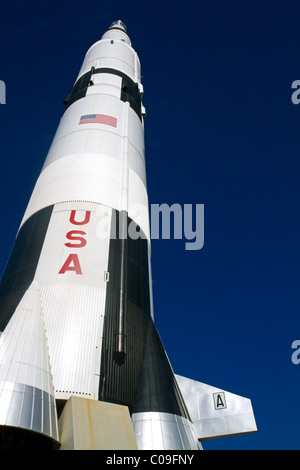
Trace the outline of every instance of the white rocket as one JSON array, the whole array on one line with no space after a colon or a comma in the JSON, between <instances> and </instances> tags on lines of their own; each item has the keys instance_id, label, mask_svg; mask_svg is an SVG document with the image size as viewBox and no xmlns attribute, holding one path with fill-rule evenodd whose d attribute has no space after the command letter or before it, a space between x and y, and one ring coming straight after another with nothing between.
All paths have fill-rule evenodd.
<instances>
[{"instance_id":1,"label":"white rocket","mask_svg":"<svg viewBox=\"0 0 300 470\"><path fill-rule=\"evenodd\" d=\"M144 143L144 108L142 104L143 91L139 58L132 46L124 23L116 21L88 51L71 93L66 100L66 108L27 207L0 285L0 448L29 448L37 445L41 448L67 448L58 422L71 399L89 406L108 405L117 410L126 407L138 449L194 450L202 448L200 441L211 437L255 431L256 427L250 400L174 375L153 320L150 256L150 238ZM96 444L96 448L119 448L112 436L109 444ZM110 415L105 426L113 426L115 418Z\"/></svg>"}]
</instances>

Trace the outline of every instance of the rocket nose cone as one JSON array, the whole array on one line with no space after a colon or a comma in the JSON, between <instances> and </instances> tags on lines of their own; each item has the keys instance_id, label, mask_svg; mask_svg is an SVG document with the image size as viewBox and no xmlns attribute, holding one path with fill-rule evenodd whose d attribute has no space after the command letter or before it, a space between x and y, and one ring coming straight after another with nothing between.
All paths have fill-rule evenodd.
<instances>
[{"instance_id":1,"label":"rocket nose cone","mask_svg":"<svg viewBox=\"0 0 300 470\"><path fill-rule=\"evenodd\" d=\"M102 39L120 40L125 42L131 46L131 42L128 34L126 26L121 20L117 20L112 23L108 29L104 34L102 37Z\"/></svg>"},{"instance_id":2,"label":"rocket nose cone","mask_svg":"<svg viewBox=\"0 0 300 470\"><path fill-rule=\"evenodd\" d=\"M116 20L118 21L115 21L110 25L109 30L112 29L120 29L127 33L127 28L125 24L120 20Z\"/></svg>"}]
</instances>

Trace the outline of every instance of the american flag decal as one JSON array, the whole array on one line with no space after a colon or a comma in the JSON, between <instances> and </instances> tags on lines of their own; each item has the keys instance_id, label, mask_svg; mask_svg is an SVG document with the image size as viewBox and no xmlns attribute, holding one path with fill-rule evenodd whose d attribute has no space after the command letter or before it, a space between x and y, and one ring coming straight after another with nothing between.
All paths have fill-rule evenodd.
<instances>
[{"instance_id":1,"label":"american flag decal","mask_svg":"<svg viewBox=\"0 0 300 470\"><path fill-rule=\"evenodd\" d=\"M87 115L84 115L80 117L79 125L91 123L102 124L108 125L113 127L117 127L117 118L110 116L102 114L91 114Z\"/></svg>"}]
</instances>

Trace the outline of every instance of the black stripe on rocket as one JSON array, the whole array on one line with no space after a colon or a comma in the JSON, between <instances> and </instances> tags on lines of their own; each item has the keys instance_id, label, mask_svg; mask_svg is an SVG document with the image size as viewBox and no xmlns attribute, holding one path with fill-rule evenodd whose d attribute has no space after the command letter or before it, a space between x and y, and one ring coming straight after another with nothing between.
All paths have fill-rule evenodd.
<instances>
[{"instance_id":1,"label":"black stripe on rocket","mask_svg":"<svg viewBox=\"0 0 300 470\"><path fill-rule=\"evenodd\" d=\"M122 240L117 237L110 240L108 272L109 270L109 280L107 287L99 388L99 400L120 404L128 406L131 413L146 412L165 412L189 418L188 412L185 405L159 335L151 316L148 250L148 242L146 237L134 239L127 237L126 242L126 270L121 271L123 253ZM125 279L126 300L125 319L123 328L125 351L121 362L116 355L119 326L119 314L122 278L125 271ZM119 234L120 213L114 210L116 219L116 234ZM127 224L135 224L128 216ZM136 232L140 231L139 226L135 227Z\"/></svg>"},{"instance_id":2,"label":"black stripe on rocket","mask_svg":"<svg viewBox=\"0 0 300 470\"><path fill-rule=\"evenodd\" d=\"M52 205L40 210L30 217L22 226L19 231L0 283L0 332L4 330L27 289L33 281L39 259L54 206Z\"/></svg>"},{"instance_id":3,"label":"black stripe on rocket","mask_svg":"<svg viewBox=\"0 0 300 470\"><path fill-rule=\"evenodd\" d=\"M125 102L129 102L130 106L135 112L138 116L142 122L142 95L138 87L138 84L136 83L129 77L124 73L118 70L109 68L96 68L92 67L90 71L87 72L80 77L75 84L71 93L64 101L66 105L65 110L72 104L78 100L86 96L88 88L93 85L92 75L100 73L108 73L116 75L122 78L122 82L120 96L121 101Z\"/></svg>"}]
</instances>

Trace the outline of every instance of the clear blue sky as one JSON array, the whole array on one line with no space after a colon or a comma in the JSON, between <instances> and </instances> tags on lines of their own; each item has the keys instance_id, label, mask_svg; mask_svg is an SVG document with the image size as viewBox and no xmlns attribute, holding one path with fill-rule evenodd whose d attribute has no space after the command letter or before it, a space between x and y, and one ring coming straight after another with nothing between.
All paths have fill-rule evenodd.
<instances>
[{"instance_id":1,"label":"clear blue sky","mask_svg":"<svg viewBox=\"0 0 300 470\"><path fill-rule=\"evenodd\" d=\"M0 106L0 158L1 234L0 271L4 269L15 235L63 111L63 100L71 90L87 50L114 20L122 19L127 25L132 42L141 59L147 116L145 120L148 187L150 204L205 204L205 245L200 251L185 251L184 240L152 240L152 261L155 319L175 373L251 398L259 431L255 434L210 441L203 446L207 449L299 449L299 409L300 367L291 363L292 342L300 338L299 264L300 260L300 107L291 103L292 82L300 78L300 5L298 1L239 1L205 0L178 2L169 0L145 2L132 0L108 2L100 1L15 1L1 6L0 25L0 79L6 82L8 104Z\"/></svg>"}]
</instances>

